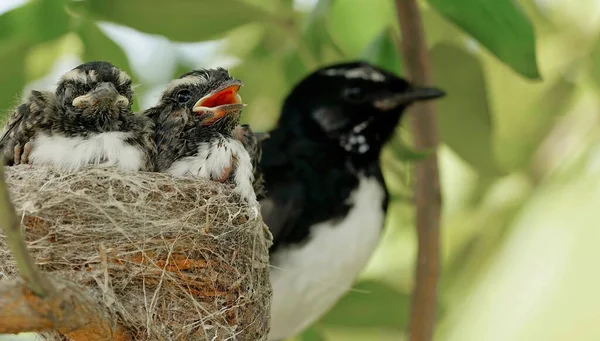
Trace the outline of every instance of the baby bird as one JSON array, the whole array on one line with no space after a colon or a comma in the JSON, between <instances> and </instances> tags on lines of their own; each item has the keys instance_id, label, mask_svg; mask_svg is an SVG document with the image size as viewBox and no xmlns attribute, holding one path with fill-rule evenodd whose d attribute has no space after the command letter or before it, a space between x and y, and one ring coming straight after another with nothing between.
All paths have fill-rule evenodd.
<instances>
[{"instance_id":1,"label":"baby bird","mask_svg":"<svg viewBox=\"0 0 600 341\"><path fill-rule=\"evenodd\" d=\"M34 165L45 165L66 171L75 171L85 166L104 167L115 166L122 171L151 171L154 167L154 160L156 149L153 139L153 123L147 116L134 114L131 109L133 91L131 87L131 78L124 72L110 63L102 61L94 61L79 65L62 76L59 81L54 96L44 93L33 92L28 104L18 106L6 129L7 146L3 146L4 151L14 149L14 163L28 163ZM45 99L33 101L32 97Z\"/></svg>"},{"instance_id":2,"label":"baby bird","mask_svg":"<svg viewBox=\"0 0 600 341\"><path fill-rule=\"evenodd\" d=\"M265 196L264 181L260 166L260 162L262 155L262 148L261 143L271 136L265 132L254 132L248 124L243 125L238 125L233 132L233 136L241 142L246 150L249 154L252 162L254 180L253 182L253 186L257 199L260 200Z\"/></svg>"},{"instance_id":3,"label":"baby bird","mask_svg":"<svg viewBox=\"0 0 600 341\"><path fill-rule=\"evenodd\" d=\"M241 141L232 136L234 129L238 126L242 110L244 106L238 92L242 85L241 81L231 77L226 69L220 68L191 71L170 82L157 105L147 110L146 114L155 122L155 140L157 147L156 170L182 177L187 176L204 178L234 185L234 191L242 197L253 209L256 217L260 211L253 187L254 176L251 158Z\"/></svg>"},{"instance_id":4,"label":"baby bird","mask_svg":"<svg viewBox=\"0 0 600 341\"><path fill-rule=\"evenodd\" d=\"M35 131L43 121L43 118L50 115L58 110L58 105L54 93L47 91L39 91L33 90L24 103L19 105L10 115L0 134L0 148L4 165L12 166L20 164L23 157L23 163L28 163L28 156L31 150L31 143L27 141L31 138Z\"/></svg>"}]
</instances>

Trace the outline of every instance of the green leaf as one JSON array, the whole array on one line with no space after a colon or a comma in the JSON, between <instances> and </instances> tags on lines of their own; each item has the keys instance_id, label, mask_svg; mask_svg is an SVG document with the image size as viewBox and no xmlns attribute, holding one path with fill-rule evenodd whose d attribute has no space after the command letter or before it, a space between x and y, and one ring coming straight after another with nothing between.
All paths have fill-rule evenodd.
<instances>
[{"instance_id":1,"label":"green leaf","mask_svg":"<svg viewBox=\"0 0 600 341\"><path fill-rule=\"evenodd\" d=\"M26 4L13 10L0 15L0 40L9 39L18 39L29 44L35 44L54 40L69 32L70 24L70 17L66 12L63 0L32 0Z\"/></svg>"},{"instance_id":2,"label":"green leaf","mask_svg":"<svg viewBox=\"0 0 600 341\"><path fill-rule=\"evenodd\" d=\"M25 61L28 51L27 45L17 40L0 44L0 65L7 65L11 67L5 67L0 74L0 114L3 119L7 113L9 109L13 108L18 102L20 98L20 92L23 88L25 84Z\"/></svg>"},{"instance_id":3,"label":"green leaf","mask_svg":"<svg viewBox=\"0 0 600 341\"><path fill-rule=\"evenodd\" d=\"M128 73L132 79L133 83L136 84L136 78L125 52L97 26L97 24L89 20L83 20L77 29L77 33L84 45L83 56L82 55L84 61L90 61L97 60L108 61ZM132 109L135 111L139 110L138 101L134 101Z\"/></svg>"},{"instance_id":4,"label":"green leaf","mask_svg":"<svg viewBox=\"0 0 600 341\"><path fill-rule=\"evenodd\" d=\"M329 20L329 25L333 39L337 42L346 55L355 58L360 55L366 46L379 34L385 29L391 26L398 30L398 22L394 5L394 1L386 0L340 0L333 3Z\"/></svg>"},{"instance_id":5,"label":"green leaf","mask_svg":"<svg viewBox=\"0 0 600 341\"><path fill-rule=\"evenodd\" d=\"M364 59L375 65L394 73L399 76L401 76L403 72L401 57L398 51L398 47L395 43L399 40L392 27L388 27L381 32L364 50L361 55L363 60Z\"/></svg>"},{"instance_id":6,"label":"green leaf","mask_svg":"<svg viewBox=\"0 0 600 341\"><path fill-rule=\"evenodd\" d=\"M498 159L502 161L503 167L508 170L515 170L529 167L531 163L532 157L539 148L542 142L556 125L559 120L571 106L574 96L578 89L577 84L565 77L561 76L553 82L532 105L523 109L522 116L526 115L528 119L524 120L512 121L511 134L499 137L497 140L502 147L498 152ZM519 136L519 138L514 138L510 136Z\"/></svg>"},{"instance_id":7,"label":"green leaf","mask_svg":"<svg viewBox=\"0 0 600 341\"><path fill-rule=\"evenodd\" d=\"M319 324L324 326L328 325L350 327L372 327L396 330L404 330L407 325L409 317L410 296L399 292L385 284L379 282L367 280L359 283L346 295L336 305L329 313L320 320Z\"/></svg>"},{"instance_id":8,"label":"green leaf","mask_svg":"<svg viewBox=\"0 0 600 341\"><path fill-rule=\"evenodd\" d=\"M324 335L317 329L313 327L306 329L298 338L298 341L326 341L326 339Z\"/></svg>"},{"instance_id":9,"label":"green leaf","mask_svg":"<svg viewBox=\"0 0 600 341\"><path fill-rule=\"evenodd\" d=\"M527 16L515 0L428 0L432 7L436 9L443 16L461 28L468 34L474 38L504 63L520 74L530 79L540 79L536 56L535 39L533 28Z\"/></svg>"},{"instance_id":10,"label":"green leaf","mask_svg":"<svg viewBox=\"0 0 600 341\"><path fill-rule=\"evenodd\" d=\"M432 155L435 150L434 149L416 150L406 144L396 135L394 139L391 142L391 147L394 155L398 160L407 161L419 161L427 158Z\"/></svg>"},{"instance_id":11,"label":"green leaf","mask_svg":"<svg viewBox=\"0 0 600 341\"><path fill-rule=\"evenodd\" d=\"M596 86L600 87L600 37L596 42L591 52L590 58L591 62L590 64L591 64L590 74L592 77L592 79L596 85Z\"/></svg>"},{"instance_id":12,"label":"green leaf","mask_svg":"<svg viewBox=\"0 0 600 341\"><path fill-rule=\"evenodd\" d=\"M487 98L487 89L481 64L478 58L461 47L445 43L441 43L434 46L430 52L433 69L433 77L436 86L447 91L447 96L437 102L439 110L438 118L441 139L463 159L485 174L496 175L501 173L494 159L492 118Z\"/></svg>"},{"instance_id":13,"label":"green leaf","mask_svg":"<svg viewBox=\"0 0 600 341\"><path fill-rule=\"evenodd\" d=\"M308 16L303 26L302 40L300 43L305 42L310 50L313 56L320 64L328 62L325 58L325 50L327 46L332 47L339 56L343 56L343 52L338 48L336 43L333 39L329 32L328 22L334 0L319 0L316 6Z\"/></svg>"},{"instance_id":14,"label":"green leaf","mask_svg":"<svg viewBox=\"0 0 600 341\"><path fill-rule=\"evenodd\" d=\"M285 55L284 60L284 72L285 78L287 82L291 87L295 85L304 77L309 73L308 69L301 59L299 55L296 51L291 51Z\"/></svg>"},{"instance_id":15,"label":"green leaf","mask_svg":"<svg viewBox=\"0 0 600 341\"><path fill-rule=\"evenodd\" d=\"M239 0L178 0L174 1L154 0L85 0L79 6L74 6L74 10L86 12L94 19L108 21L127 26L146 33L163 35L174 41L187 42L195 42L214 39L234 28L253 22L268 21L273 19L270 14L255 6Z\"/></svg>"},{"instance_id":16,"label":"green leaf","mask_svg":"<svg viewBox=\"0 0 600 341\"><path fill-rule=\"evenodd\" d=\"M26 83L43 77L49 73L59 58L67 53L77 55L81 54L83 44L77 35L71 32L58 39L43 43L37 44L30 49L26 62Z\"/></svg>"}]
</instances>

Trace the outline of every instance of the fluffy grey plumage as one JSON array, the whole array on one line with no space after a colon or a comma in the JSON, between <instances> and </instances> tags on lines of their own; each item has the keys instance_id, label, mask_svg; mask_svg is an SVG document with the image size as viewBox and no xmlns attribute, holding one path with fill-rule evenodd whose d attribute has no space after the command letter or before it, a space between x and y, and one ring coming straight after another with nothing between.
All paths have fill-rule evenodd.
<instances>
[{"instance_id":1,"label":"fluffy grey plumage","mask_svg":"<svg viewBox=\"0 0 600 341\"><path fill-rule=\"evenodd\" d=\"M252 184L254 182L251 158L241 142L233 136L234 129L239 123L241 113L244 105L237 93L243 82L231 77L226 69L220 68L191 71L170 82L157 105L147 110L146 114L155 122L155 140L157 147L157 155L156 170L179 176L194 176L234 184L236 191L251 204L258 206Z\"/></svg>"},{"instance_id":2,"label":"fluffy grey plumage","mask_svg":"<svg viewBox=\"0 0 600 341\"><path fill-rule=\"evenodd\" d=\"M265 196L265 192L263 175L260 168L260 162L262 155L262 148L261 143L271 136L265 132L254 132L248 124L243 124L236 127L233 132L234 137L240 141L241 141L244 147L250 156L252 163L254 178L253 187L258 200L260 200Z\"/></svg>"},{"instance_id":3,"label":"fluffy grey plumage","mask_svg":"<svg viewBox=\"0 0 600 341\"><path fill-rule=\"evenodd\" d=\"M49 116L53 112L58 110L58 105L54 93L46 91L34 91L33 90L25 102L14 109L10 115L0 135L0 149L2 154L4 165L15 165L21 163L21 156L25 157L24 163L27 163L27 159L30 149L30 144L27 143L34 134L36 130L43 122L44 118Z\"/></svg>"},{"instance_id":4,"label":"fluffy grey plumage","mask_svg":"<svg viewBox=\"0 0 600 341\"><path fill-rule=\"evenodd\" d=\"M20 144L26 143L22 162L27 163L48 165L63 169L74 170L87 165L100 166L115 166L124 170L152 170L156 151L153 139L153 123L147 116L134 114L131 109L133 92L131 88L131 79L127 74L108 62L95 61L82 64L63 75L59 81L54 97L44 93L34 92L25 106L20 106L6 127L8 139L3 147L6 156L13 145L17 150ZM15 164L19 157L19 153L14 153Z\"/></svg>"}]
</instances>

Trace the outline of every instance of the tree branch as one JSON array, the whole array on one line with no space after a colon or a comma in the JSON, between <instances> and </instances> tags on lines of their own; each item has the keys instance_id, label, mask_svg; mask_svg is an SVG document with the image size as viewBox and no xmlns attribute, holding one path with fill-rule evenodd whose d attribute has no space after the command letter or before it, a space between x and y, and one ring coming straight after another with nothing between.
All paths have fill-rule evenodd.
<instances>
[{"instance_id":1,"label":"tree branch","mask_svg":"<svg viewBox=\"0 0 600 341\"><path fill-rule=\"evenodd\" d=\"M106 340L127 341L131 340L129 334L122 328L112 323L110 314L87 296L79 286L73 283L57 277L44 278L56 288L56 293L52 299L42 299L29 290L22 279L16 279L6 280L0 283L0 334L9 334L25 332L38 332L55 330L75 341L94 340Z\"/></svg>"},{"instance_id":2,"label":"tree branch","mask_svg":"<svg viewBox=\"0 0 600 341\"><path fill-rule=\"evenodd\" d=\"M416 273L416 281L412 301L412 311L410 325L410 341L428 341L432 339L435 323L436 298L439 267L439 233L441 201L437 153L433 153L430 157L416 165L416 223L418 238L418 259ZM396 0L396 9L402 35L401 51L408 76L414 85L431 85L431 75L430 64L419 7L416 0ZM439 141L437 127L435 104L431 100L413 106L413 133L415 137L415 144L418 149L437 147Z\"/></svg>"},{"instance_id":3,"label":"tree branch","mask_svg":"<svg viewBox=\"0 0 600 341\"><path fill-rule=\"evenodd\" d=\"M39 270L28 251L22 232L20 223L10 199L4 179L3 166L0 162L0 218L0 227L5 234L7 243L16 261L22 279L5 280L0 282L0 334L9 334L27 332L51 331L55 330L75 341L94 340L107 340L127 341L131 339L126 330L112 322L112 318L105 308L86 295L78 285L59 278L48 277Z\"/></svg>"},{"instance_id":4,"label":"tree branch","mask_svg":"<svg viewBox=\"0 0 600 341\"><path fill-rule=\"evenodd\" d=\"M42 298L52 296L55 292L54 288L45 278L39 270L28 252L25 240L22 234L21 225L17 217L4 181L4 166L0 164L0 217L4 217L0 221L0 227L5 234L7 239L7 243L17 263L20 274L25 281L29 289L38 296Z\"/></svg>"}]
</instances>

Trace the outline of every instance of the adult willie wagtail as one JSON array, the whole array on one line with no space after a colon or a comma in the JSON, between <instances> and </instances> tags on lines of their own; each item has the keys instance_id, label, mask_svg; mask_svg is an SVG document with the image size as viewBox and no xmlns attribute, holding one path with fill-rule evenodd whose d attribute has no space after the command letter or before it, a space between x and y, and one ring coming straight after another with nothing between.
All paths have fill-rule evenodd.
<instances>
[{"instance_id":1,"label":"adult willie wagtail","mask_svg":"<svg viewBox=\"0 0 600 341\"><path fill-rule=\"evenodd\" d=\"M324 67L309 75L295 86L285 101L276 128L270 132L270 138L263 141L260 167L265 183L266 197L260 199L263 218L274 236L274 244L271 250L273 297L271 312L272 324L269 340L279 340L296 335L326 313L349 289L369 259L378 244L387 211L388 194L379 163L382 148L393 134L405 108L415 101L422 101L443 97L445 92L435 88L413 86L404 79L364 62L351 62Z\"/></svg>"}]
</instances>

